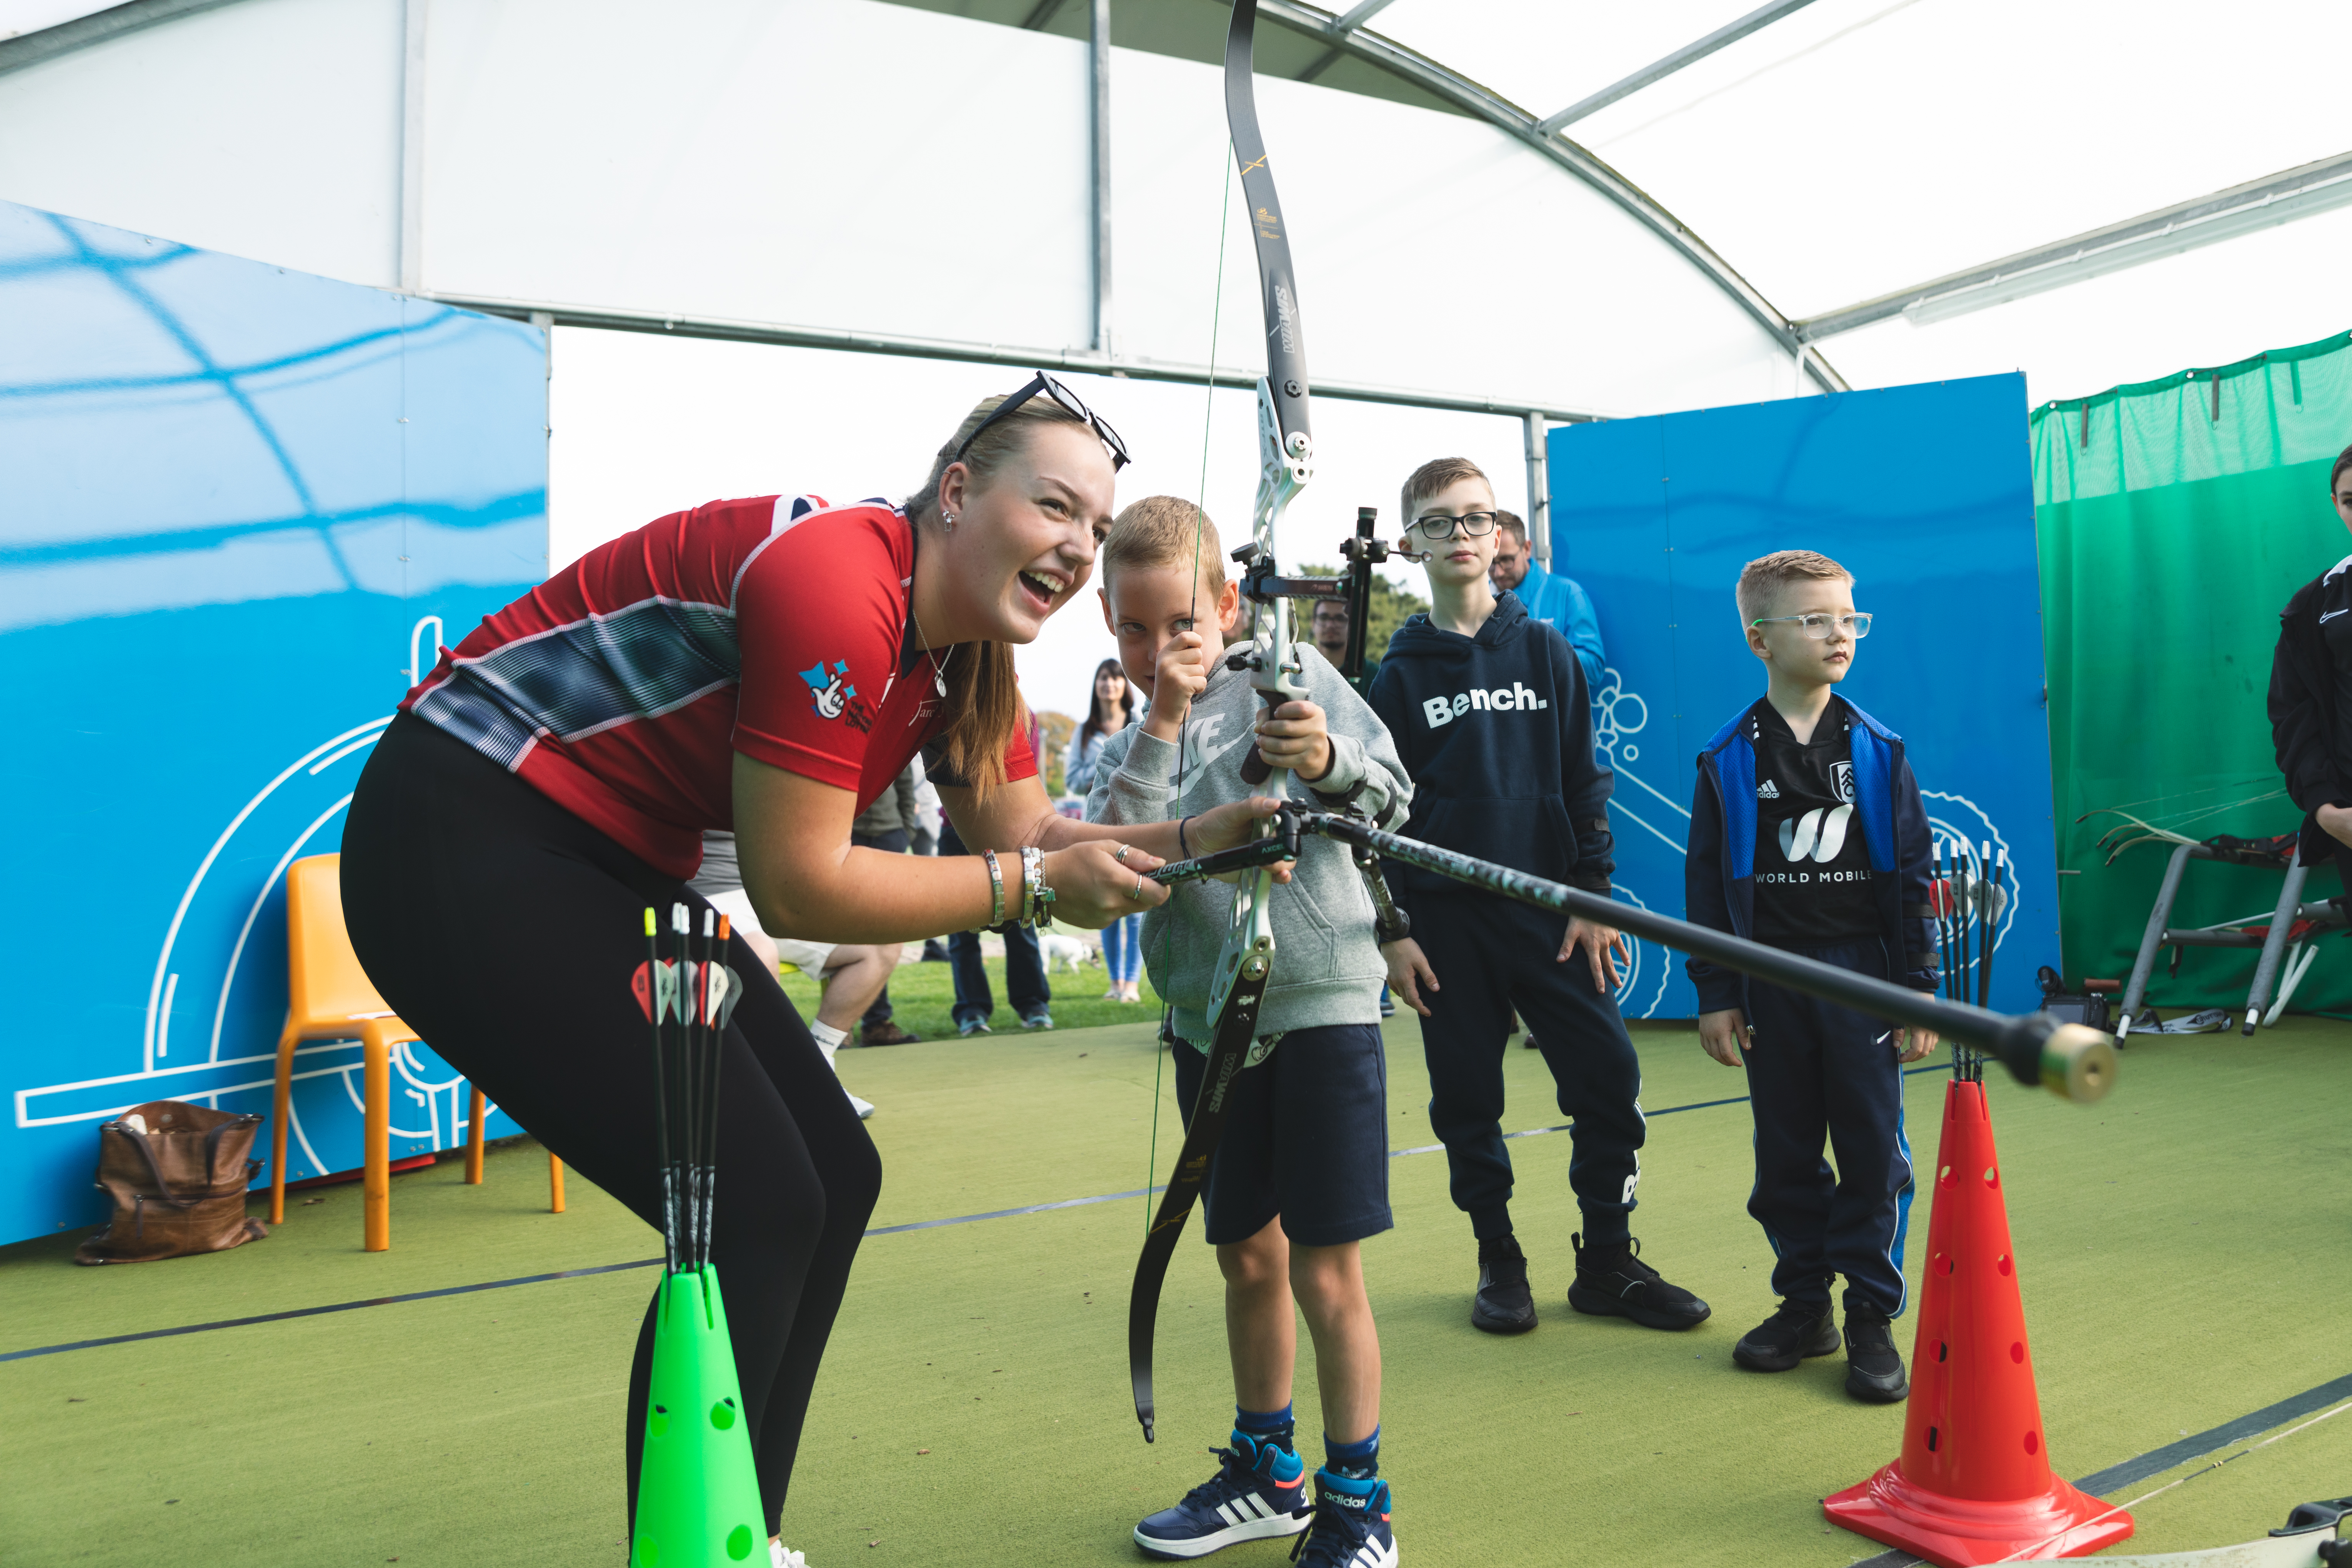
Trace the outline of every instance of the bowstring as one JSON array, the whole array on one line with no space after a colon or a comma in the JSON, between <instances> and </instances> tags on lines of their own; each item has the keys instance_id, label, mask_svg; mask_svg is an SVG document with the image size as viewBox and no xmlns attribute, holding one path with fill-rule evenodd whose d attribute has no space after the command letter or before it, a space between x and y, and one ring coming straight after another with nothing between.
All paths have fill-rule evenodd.
<instances>
[{"instance_id":1,"label":"bowstring","mask_svg":"<svg viewBox=\"0 0 2352 1568\"><path fill-rule=\"evenodd\" d=\"M1191 619L1197 632L1199 618L1198 595L1215 393L1215 373L1222 306L1222 289L1235 159L1231 140L1222 158L1223 173L1219 239L1215 260L1212 328L1204 408L1202 453L1196 505L1194 551L1192 570ZM1156 1143L1166 1061L1177 1046L1172 1027L1173 1001L1164 995L1160 1037L1169 1043L1156 1053L1152 1121L1143 1201L1144 1222L1148 1237L1152 1217L1151 1190L1156 1173ZM1175 802L1181 822L1192 709L1190 704L1181 723ZM1161 973L1169 973L1176 921L1172 910L1163 929Z\"/></svg>"}]
</instances>

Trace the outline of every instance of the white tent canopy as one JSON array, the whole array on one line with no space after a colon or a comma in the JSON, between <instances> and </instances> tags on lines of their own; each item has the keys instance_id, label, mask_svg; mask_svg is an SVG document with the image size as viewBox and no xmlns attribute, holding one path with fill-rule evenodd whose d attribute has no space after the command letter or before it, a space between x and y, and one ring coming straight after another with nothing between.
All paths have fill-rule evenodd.
<instances>
[{"instance_id":1,"label":"white tent canopy","mask_svg":"<svg viewBox=\"0 0 2352 1568\"><path fill-rule=\"evenodd\" d=\"M1244 517L1254 462L1244 394L1223 394L1204 463L1201 380L1244 384L1261 368L1254 264L1234 197L1217 67L1227 8L1220 0L682 0L656 8L582 0L0 0L0 196L334 277L660 339L564 331L556 342L555 553L730 489L905 488L919 477L929 432L1031 362L1173 384L1100 389L1143 461L1121 493L1206 491L1213 514ZM2352 232L2352 135L2309 74L2352 46L2352 8L2284 1L2219 10L2159 0L1369 0L1342 12L1262 0L1258 104L1292 233L1323 452L1297 552L1324 554L1360 503L1392 506L1399 458L1462 448L1490 466L1507 505L1527 501L1524 415L1608 416L2022 369L2033 397L2069 396L2345 329L2335 254Z\"/></svg>"}]
</instances>

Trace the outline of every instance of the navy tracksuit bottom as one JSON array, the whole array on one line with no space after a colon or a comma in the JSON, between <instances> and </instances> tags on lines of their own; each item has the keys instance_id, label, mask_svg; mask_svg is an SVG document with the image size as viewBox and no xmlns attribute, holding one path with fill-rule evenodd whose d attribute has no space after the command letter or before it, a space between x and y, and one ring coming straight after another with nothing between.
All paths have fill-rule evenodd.
<instances>
[{"instance_id":1,"label":"navy tracksuit bottom","mask_svg":"<svg viewBox=\"0 0 2352 1568\"><path fill-rule=\"evenodd\" d=\"M1570 1180L1582 1211L1586 1245L1618 1246L1627 1239L1646 1127L1638 1104L1641 1079L1638 1059L1612 995L1597 988L1583 953L1557 963L1565 918L1496 899L1416 896L1412 904L1412 933L1439 982L1421 1026L1432 1090L1429 1116L1448 1156L1451 1195L1481 1240L1509 1234L1513 1172L1499 1122L1505 1108L1503 1061L1513 1007L1531 1030L1557 1084L1559 1109L1573 1121Z\"/></svg>"},{"instance_id":2,"label":"navy tracksuit bottom","mask_svg":"<svg viewBox=\"0 0 2352 1568\"><path fill-rule=\"evenodd\" d=\"M1902 1261L1914 1182L1910 1152L1904 1128L1898 1034L1876 1019L1836 1005L1751 979L1746 1021L1755 1029L1746 1058L1753 1119L1756 1175L1748 1210L1762 1227L1777 1256L1772 1289L1784 1298L1826 1307L1833 1276L1844 1275L1846 1309L1864 1304L1894 1317L1906 1305ZM1880 942L1869 941L1802 951L1807 956L1879 979L1887 975ZM1823 1152L1825 1139L1836 1160L1835 1175Z\"/></svg>"}]
</instances>

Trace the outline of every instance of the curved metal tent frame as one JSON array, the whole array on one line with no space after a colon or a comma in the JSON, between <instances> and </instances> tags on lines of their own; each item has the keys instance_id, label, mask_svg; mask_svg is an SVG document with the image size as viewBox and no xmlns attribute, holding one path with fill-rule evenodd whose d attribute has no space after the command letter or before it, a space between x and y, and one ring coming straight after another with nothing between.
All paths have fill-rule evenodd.
<instances>
[{"instance_id":1,"label":"curved metal tent frame","mask_svg":"<svg viewBox=\"0 0 2352 1568\"><path fill-rule=\"evenodd\" d=\"M1798 323L1780 310L1706 242L1658 201L1589 150L1561 133L1551 120L1531 113L1450 67L1371 31L1363 26L1388 0L1367 0L1342 15L1293 0L1261 0L1261 16L1325 44L1328 53L1299 78L1310 80L1339 58L1352 58L1410 84L1460 112L1486 122L1536 152L1627 214L1719 289L1801 365L1808 378L1823 391L1847 391L1847 383L1803 335ZM234 0L131 0L0 44L0 76L155 26L237 2ZM1038 27L1059 9L1061 0L1049 0L1030 11L1023 26ZM647 323L618 317L592 322L565 311L558 318L581 324L646 328ZM461 302L519 315L529 311L528 303L467 300ZM939 353L940 344L927 349L885 344L886 333L868 345L887 352ZM1542 410L1553 418L1574 417L1564 411Z\"/></svg>"},{"instance_id":2,"label":"curved metal tent frame","mask_svg":"<svg viewBox=\"0 0 2352 1568\"><path fill-rule=\"evenodd\" d=\"M1439 62L1298 0L1261 0L1261 15L1327 41L1331 48L1402 78L1528 146L1627 213L1713 283L1803 366L1806 375L1824 391L1848 391L1847 383L1801 334L1795 322L1777 309L1736 269L1668 209L1596 155L1551 127L1550 121L1523 109Z\"/></svg>"}]
</instances>

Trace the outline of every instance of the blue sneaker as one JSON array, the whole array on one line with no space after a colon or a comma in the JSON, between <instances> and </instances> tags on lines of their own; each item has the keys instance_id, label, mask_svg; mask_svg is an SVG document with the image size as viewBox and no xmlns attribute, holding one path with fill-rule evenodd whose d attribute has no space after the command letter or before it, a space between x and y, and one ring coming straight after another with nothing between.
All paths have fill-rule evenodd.
<instances>
[{"instance_id":1,"label":"blue sneaker","mask_svg":"<svg viewBox=\"0 0 2352 1568\"><path fill-rule=\"evenodd\" d=\"M1147 1518L1134 1530L1134 1542L1149 1556L1162 1559L1189 1559L1203 1556L1239 1542L1294 1535L1307 1529L1315 1515L1305 1498L1304 1461L1293 1453L1235 1430L1232 1435L1233 1447L1212 1449L1223 1460L1219 1474L1190 1491L1180 1504Z\"/></svg>"},{"instance_id":2,"label":"blue sneaker","mask_svg":"<svg viewBox=\"0 0 2352 1568\"><path fill-rule=\"evenodd\" d=\"M1359 1480L1335 1476L1325 1467L1315 1472L1315 1501L1311 1531L1294 1548L1293 1560L1303 1568L1395 1568L1400 1556L1391 1521L1391 1499L1387 1482L1377 1478Z\"/></svg>"}]
</instances>

